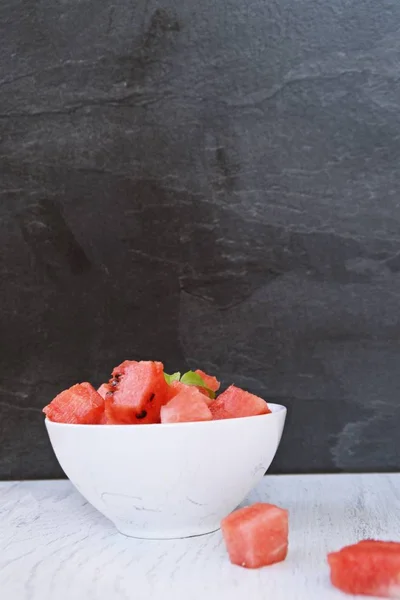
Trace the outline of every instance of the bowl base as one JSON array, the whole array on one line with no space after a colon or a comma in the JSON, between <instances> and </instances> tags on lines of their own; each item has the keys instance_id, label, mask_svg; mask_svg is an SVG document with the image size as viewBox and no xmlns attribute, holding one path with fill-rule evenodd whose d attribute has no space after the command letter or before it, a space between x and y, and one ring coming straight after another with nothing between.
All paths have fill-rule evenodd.
<instances>
[{"instance_id":1,"label":"bowl base","mask_svg":"<svg viewBox=\"0 0 400 600\"><path fill-rule=\"evenodd\" d=\"M211 534L216 532L221 528L218 526L201 531L193 532L193 530L161 530L153 531L139 530L134 528L130 528L123 525L114 523L119 533L127 537L138 539L157 540L164 540L183 539L195 537L199 537Z\"/></svg>"}]
</instances>

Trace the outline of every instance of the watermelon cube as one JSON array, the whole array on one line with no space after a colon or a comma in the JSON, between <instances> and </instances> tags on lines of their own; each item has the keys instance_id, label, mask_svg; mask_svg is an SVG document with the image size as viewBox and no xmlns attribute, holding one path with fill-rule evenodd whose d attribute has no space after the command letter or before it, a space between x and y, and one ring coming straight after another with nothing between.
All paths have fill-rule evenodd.
<instances>
[{"instance_id":1,"label":"watermelon cube","mask_svg":"<svg viewBox=\"0 0 400 600\"><path fill-rule=\"evenodd\" d=\"M233 418L235 417L225 409L224 399L220 400L218 396L218 398L211 402L209 406L211 411L213 420L219 420Z\"/></svg>"},{"instance_id":2,"label":"watermelon cube","mask_svg":"<svg viewBox=\"0 0 400 600\"><path fill-rule=\"evenodd\" d=\"M204 401L209 405L213 402L208 393L206 389L199 386L193 386L185 384L179 381L175 381L168 385L168 399L170 400L176 396L180 392L188 389L189 388L196 389L202 393Z\"/></svg>"},{"instance_id":3,"label":"watermelon cube","mask_svg":"<svg viewBox=\"0 0 400 600\"><path fill-rule=\"evenodd\" d=\"M137 361L129 360L125 360L120 364L113 369L112 374L112 378L117 378L125 374L126 370L132 365L137 364Z\"/></svg>"},{"instance_id":4,"label":"watermelon cube","mask_svg":"<svg viewBox=\"0 0 400 600\"><path fill-rule=\"evenodd\" d=\"M105 412L103 412L102 416L99 422L100 425L109 424L113 424L108 422L107 416Z\"/></svg>"},{"instance_id":5,"label":"watermelon cube","mask_svg":"<svg viewBox=\"0 0 400 600\"><path fill-rule=\"evenodd\" d=\"M60 423L81 424L99 424L104 413L104 400L93 387L90 383L84 382L73 386L57 395L43 410L49 420Z\"/></svg>"},{"instance_id":6,"label":"watermelon cube","mask_svg":"<svg viewBox=\"0 0 400 600\"><path fill-rule=\"evenodd\" d=\"M173 423L197 421L207 421L212 420L212 415L208 406L204 395L194 386L186 386L171 400L166 405L161 408L161 423Z\"/></svg>"},{"instance_id":7,"label":"watermelon cube","mask_svg":"<svg viewBox=\"0 0 400 600\"><path fill-rule=\"evenodd\" d=\"M210 404L210 408L214 420L255 416L271 412L266 402L261 398L235 386L231 385L226 391L221 394Z\"/></svg>"},{"instance_id":8,"label":"watermelon cube","mask_svg":"<svg viewBox=\"0 0 400 600\"><path fill-rule=\"evenodd\" d=\"M103 383L97 390L98 394L104 399L105 399L107 394L111 391L112 388L111 387L108 383Z\"/></svg>"},{"instance_id":9,"label":"watermelon cube","mask_svg":"<svg viewBox=\"0 0 400 600\"><path fill-rule=\"evenodd\" d=\"M288 511L271 504L257 503L251 506L242 508L235 511L222 520L221 525L222 532L231 562L236 565L251 569L258 568L282 561L286 558L288 550Z\"/></svg>"},{"instance_id":10,"label":"watermelon cube","mask_svg":"<svg viewBox=\"0 0 400 600\"><path fill-rule=\"evenodd\" d=\"M168 401L168 384L165 382L163 364L155 361L126 361L113 370L113 377L109 383L110 390L105 399L106 422L110 424L135 424L160 423L160 407Z\"/></svg>"},{"instance_id":11,"label":"watermelon cube","mask_svg":"<svg viewBox=\"0 0 400 600\"><path fill-rule=\"evenodd\" d=\"M400 598L400 542L386 542L374 540L365 540L356 544L347 546L336 552L328 554L328 559L332 584L343 592L356 595L366 595L390 598Z\"/></svg>"},{"instance_id":12,"label":"watermelon cube","mask_svg":"<svg viewBox=\"0 0 400 600\"><path fill-rule=\"evenodd\" d=\"M199 369L198 369L194 372L196 373L202 378L207 388L214 392L218 391L220 387L220 383L217 379L216 377L208 375L208 374L203 371Z\"/></svg>"},{"instance_id":13,"label":"watermelon cube","mask_svg":"<svg viewBox=\"0 0 400 600\"><path fill-rule=\"evenodd\" d=\"M167 393L168 397L168 401L175 397L180 391L184 390L189 387L185 384L184 384L179 381L173 381L172 383L168 385L168 391Z\"/></svg>"}]
</instances>

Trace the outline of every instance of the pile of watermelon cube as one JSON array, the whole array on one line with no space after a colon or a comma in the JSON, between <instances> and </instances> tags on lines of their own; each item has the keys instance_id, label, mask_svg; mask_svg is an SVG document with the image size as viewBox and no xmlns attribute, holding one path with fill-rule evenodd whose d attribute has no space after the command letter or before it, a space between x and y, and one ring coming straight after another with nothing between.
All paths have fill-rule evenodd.
<instances>
[{"instance_id":1,"label":"pile of watermelon cube","mask_svg":"<svg viewBox=\"0 0 400 600\"><path fill-rule=\"evenodd\" d=\"M182 375L178 372L171 375L165 374L163 363L155 361L139 361L127 360L113 369L111 377L107 383L103 383L97 390L88 382L77 384L59 394L43 410L49 420L56 422L74 424L90 424L125 425L206 421L255 416L270 413L267 403L263 399L233 385L217 396L221 384L216 378L200 370L190 371Z\"/></svg>"}]
</instances>

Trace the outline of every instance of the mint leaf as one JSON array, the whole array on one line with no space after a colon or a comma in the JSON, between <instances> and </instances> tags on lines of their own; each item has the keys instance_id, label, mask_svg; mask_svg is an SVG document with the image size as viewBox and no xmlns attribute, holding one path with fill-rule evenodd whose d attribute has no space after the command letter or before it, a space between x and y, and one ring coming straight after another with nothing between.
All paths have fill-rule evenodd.
<instances>
[{"instance_id":1,"label":"mint leaf","mask_svg":"<svg viewBox=\"0 0 400 600\"><path fill-rule=\"evenodd\" d=\"M203 387L209 394L212 399L216 398L215 397L215 392L208 388L205 383L201 376L197 373L192 371L188 371L181 377L180 381L184 384L189 385L193 385Z\"/></svg>"},{"instance_id":2,"label":"mint leaf","mask_svg":"<svg viewBox=\"0 0 400 600\"><path fill-rule=\"evenodd\" d=\"M205 389L208 393L211 399L215 399L215 393L211 389L207 387L202 377L197 373L193 371L188 371L181 376L181 372L177 372L170 375L164 372L164 377L169 386L175 381L180 381L186 385L192 385L201 387Z\"/></svg>"},{"instance_id":3,"label":"mint leaf","mask_svg":"<svg viewBox=\"0 0 400 600\"><path fill-rule=\"evenodd\" d=\"M202 387L206 387L205 383L201 376L197 373L193 371L189 371L185 373L184 373L181 378L181 382L187 385L197 385Z\"/></svg>"},{"instance_id":4,"label":"mint leaf","mask_svg":"<svg viewBox=\"0 0 400 600\"><path fill-rule=\"evenodd\" d=\"M164 373L164 377L169 386L170 385L175 381L179 381L181 376L181 374L180 372L176 372L171 375Z\"/></svg>"}]
</instances>

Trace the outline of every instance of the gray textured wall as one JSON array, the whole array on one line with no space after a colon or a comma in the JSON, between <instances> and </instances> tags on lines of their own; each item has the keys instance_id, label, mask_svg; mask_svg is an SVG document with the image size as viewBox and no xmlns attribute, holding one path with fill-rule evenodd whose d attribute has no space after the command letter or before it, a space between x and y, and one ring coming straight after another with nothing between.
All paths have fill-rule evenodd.
<instances>
[{"instance_id":1,"label":"gray textured wall","mask_svg":"<svg viewBox=\"0 0 400 600\"><path fill-rule=\"evenodd\" d=\"M1 298L0 477L46 477L60 474L46 439L40 409L58 390L84 378L100 384L114 364L127 357L160 358L169 369L197 365L290 408L287 430L273 469L279 472L327 470L379 470L400 468L400 317L400 3L396 0L307 0L198 2L105 0L9 0L0 4L0 155Z\"/></svg>"}]
</instances>

